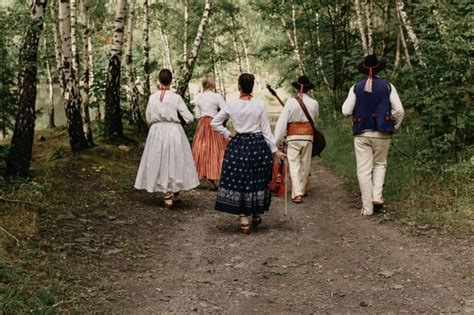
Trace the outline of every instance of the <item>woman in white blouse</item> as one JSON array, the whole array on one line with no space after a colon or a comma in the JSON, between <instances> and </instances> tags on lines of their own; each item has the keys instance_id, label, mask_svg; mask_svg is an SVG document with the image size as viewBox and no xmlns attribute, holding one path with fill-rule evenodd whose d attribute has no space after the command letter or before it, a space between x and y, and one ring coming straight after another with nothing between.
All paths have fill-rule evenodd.
<instances>
[{"instance_id":1,"label":"woman in white blouse","mask_svg":"<svg viewBox=\"0 0 474 315\"><path fill-rule=\"evenodd\" d=\"M197 96L195 100L195 115L199 122L193 142L192 152L198 175L200 180L207 180L208 184L208 189L215 192L217 189L216 181L220 178L224 153L227 146L227 140L221 135L212 129L210 125L213 118L226 104L222 96L214 91L215 86L214 79L211 75L206 75L202 81L202 85L204 92Z\"/></svg>"},{"instance_id":2,"label":"woman in white blouse","mask_svg":"<svg viewBox=\"0 0 474 315\"><path fill-rule=\"evenodd\" d=\"M211 123L211 127L224 136L231 140L225 153L219 190L218 191L215 209L240 216L240 233L247 236L250 231L250 216L252 216L252 225L257 227L262 221L260 215L269 210L271 200L271 196L268 188L272 175L273 154L279 158L284 158L285 154L278 150L271 130L265 103L261 100L255 98L251 95L255 79L252 74L244 73L238 78L239 99L229 102L214 118ZM236 131L232 133L222 124L230 118Z\"/></svg>"},{"instance_id":3,"label":"woman in white blouse","mask_svg":"<svg viewBox=\"0 0 474 315\"><path fill-rule=\"evenodd\" d=\"M150 192L165 192L165 208L172 208L174 194L197 187L199 183L192 156L190 144L178 117L178 112L186 123L193 122L193 115L188 109L181 96L171 91L172 74L168 69L164 69L159 72L160 90L150 96L146 111L146 119L150 127L135 184L135 189L144 189Z\"/></svg>"}]
</instances>

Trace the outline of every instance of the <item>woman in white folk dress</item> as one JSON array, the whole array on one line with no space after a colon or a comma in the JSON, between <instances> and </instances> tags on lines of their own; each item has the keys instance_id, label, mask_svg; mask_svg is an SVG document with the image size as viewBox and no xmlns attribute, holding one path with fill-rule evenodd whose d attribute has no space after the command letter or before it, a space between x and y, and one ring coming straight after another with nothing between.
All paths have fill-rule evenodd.
<instances>
[{"instance_id":1,"label":"woman in white folk dress","mask_svg":"<svg viewBox=\"0 0 474 315\"><path fill-rule=\"evenodd\" d=\"M178 117L178 112L186 123L193 122L193 115L188 109L181 96L170 90L172 79L172 73L167 69L162 69L159 74L160 89L150 96L146 111L146 119L150 127L135 183L135 189L144 189L151 193L156 192L165 193L165 208L172 208L174 195L180 192L192 189L198 186L199 182L192 155L190 144Z\"/></svg>"}]
</instances>

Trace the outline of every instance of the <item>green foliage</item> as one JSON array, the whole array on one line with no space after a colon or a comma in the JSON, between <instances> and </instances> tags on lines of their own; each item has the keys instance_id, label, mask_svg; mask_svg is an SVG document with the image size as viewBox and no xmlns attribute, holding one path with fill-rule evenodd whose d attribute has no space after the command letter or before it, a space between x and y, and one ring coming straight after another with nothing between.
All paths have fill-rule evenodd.
<instances>
[{"instance_id":1,"label":"green foliage","mask_svg":"<svg viewBox=\"0 0 474 315\"><path fill-rule=\"evenodd\" d=\"M51 160L56 160L61 158L67 155L68 151L69 152L65 145L58 145L51 154Z\"/></svg>"}]
</instances>

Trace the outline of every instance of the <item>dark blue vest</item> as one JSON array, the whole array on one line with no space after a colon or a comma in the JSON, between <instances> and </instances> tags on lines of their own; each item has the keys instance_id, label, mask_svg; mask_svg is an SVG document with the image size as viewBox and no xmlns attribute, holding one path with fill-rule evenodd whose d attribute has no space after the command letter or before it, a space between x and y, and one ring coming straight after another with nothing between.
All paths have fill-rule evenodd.
<instances>
[{"instance_id":1,"label":"dark blue vest","mask_svg":"<svg viewBox=\"0 0 474 315\"><path fill-rule=\"evenodd\" d=\"M389 83L379 78L374 77L372 84L372 93L365 92L364 89L367 79L362 80L353 88L356 96L356 103L353 112L353 134L355 135L363 133L363 131L370 129L370 130L384 132L392 134L394 133L394 121L391 112L390 97L391 89Z\"/></svg>"}]
</instances>

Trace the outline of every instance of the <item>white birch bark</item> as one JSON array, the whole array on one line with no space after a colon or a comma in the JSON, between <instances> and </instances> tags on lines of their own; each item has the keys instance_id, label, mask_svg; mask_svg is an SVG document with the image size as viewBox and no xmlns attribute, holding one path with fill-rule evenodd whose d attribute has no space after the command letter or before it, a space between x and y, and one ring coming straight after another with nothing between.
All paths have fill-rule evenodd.
<instances>
[{"instance_id":1,"label":"white birch bark","mask_svg":"<svg viewBox=\"0 0 474 315\"><path fill-rule=\"evenodd\" d=\"M318 12L315 13L316 25L316 39L318 51L318 55L317 59L321 75L326 86L329 88L331 87L330 83L325 73L323 66L324 65L322 56L321 55L321 51L320 30L320 17Z\"/></svg>"},{"instance_id":2,"label":"white birch bark","mask_svg":"<svg viewBox=\"0 0 474 315\"><path fill-rule=\"evenodd\" d=\"M366 20L367 28L367 50L368 54L372 54L374 53L373 40L373 27L372 6L372 1L370 0L366 0L365 7Z\"/></svg>"},{"instance_id":3,"label":"white birch bark","mask_svg":"<svg viewBox=\"0 0 474 315\"><path fill-rule=\"evenodd\" d=\"M188 47L189 27L189 0L184 0L184 23L183 28L184 26L183 39L183 59L184 67L188 66L187 65L188 51Z\"/></svg>"},{"instance_id":4,"label":"white birch bark","mask_svg":"<svg viewBox=\"0 0 474 315\"><path fill-rule=\"evenodd\" d=\"M394 68L398 68L400 64L401 48L401 43L400 34L398 31L397 35L396 50L394 65Z\"/></svg>"},{"instance_id":5,"label":"white birch bark","mask_svg":"<svg viewBox=\"0 0 474 315\"><path fill-rule=\"evenodd\" d=\"M297 32L296 21L296 9L295 5L292 5L292 32L294 45L294 49L297 60L298 61L301 72L304 76L305 73L305 69L303 59L302 59L299 47Z\"/></svg>"},{"instance_id":6,"label":"white birch bark","mask_svg":"<svg viewBox=\"0 0 474 315\"><path fill-rule=\"evenodd\" d=\"M54 92L52 74L49 55L48 52L48 37L44 35L44 41L43 41L46 57L45 55L46 71L48 86L48 128L55 128L55 124L54 101Z\"/></svg>"},{"instance_id":7,"label":"white birch bark","mask_svg":"<svg viewBox=\"0 0 474 315\"><path fill-rule=\"evenodd\" d=\"M410 39L412 43L419 62L422 67L426 69L427 67L426 63L423 61L423 57L421 51L418 38L412 26L407 14L404 9L404 4L403 0L396 0L397 9L403 25L405 28Z\"/></svg>"},{"instance_id":8,"label":"white birch bark","mask_svg":"<svg viewBox=\"0 0 474 315\"><path fill-rule=\"evenodd\" d=\"M158 18L157 20L158 28L159 28L159 32L164 49L164 56L163 54L165 68L169 69L171 72L175 72L173 70L173 65L172 61L171 50L169 42L169 37L166 31L163 27L161 22Z\"/></svg>"},{"instance_id":9,"label":"white birch bark","mask_svg":"<svg viewBox=\"0 0 474 315\"><path fill-rule=\"evenodd\" d=\"M84 70L83 90L82 107L83 127L84 133L89 144L91 147L93 144L93 136L92 132L90 115L89 110L90 88L90 46L89 48L90 31L89 12L88 8L85 4L85 0L80 0L80 6L82 13L83 18L84 38L83 44L84 44L83 50L84 54L83 56Z\"/></svg>"},{"instance_id":10,"label":"white birch bark","mask_svg":"<svg viewBox=\"0 0 474 315\"><path fill-rule=\"evenodd\" d=\"M368 45L365 30L365 26L363 14L360 2L360 0L354 0L355 2L355 8L357 16L357 22L361 39L364 55L368 55L369 53Z\"/></svg>"},{"instance_id":11,"label":"white birch bark","mask_svg":"<svg viewBox=\"0 0 474 315\"><path fill-rule=\"evenodd\" d=\"M71 39L72 61L72 67L75 73L77 79L79 79L80 75L79 63L79 58L77 44L77 4L76 0L70 0L71 23Z\"/></svg>"},{"instance_id":12,"label":"white birch bark","mask_svg":"<svg viewBox=\"0 0 474 315\"><path fill-rule=\"evenodd\" d=\"M242 43L242 44L244 51L245 60L246 66L246 72L249 73L250 71L250 61L249 59L247 46L245 41L242 35L240 34L239 33L239 38Z\"/></svg>"},{"instance_id":13,"label":"white birch bark","mask_svg":"<svg viewBox=\"0 0 474 315\"><path fill-rule=\"evenodd\" d=\"M188 57L186 72L184 72L183 77L182 83L178 86L177 93L184 97L186 91L193 72L195 63L197 59L199 51L208 21L210 16L212 4L212 0L205 0L204 10L192 48L189 58Z\"/></svg>"},{"instance_id":14,"label":"white birch bark","mask_svg":"<svg viewBox=\"0 0 474 315\"><path fill-rule=\"evenodd\" d=\"M144 0L143 5L143 48L142 52L143 56L144 90L144 99L148 99L151 93L150 72L149 53L150 49L149 42L149 7L148 0Z\"/></svg>"},{"instance_id":15,"label":"white birch bark","mask_svg":"<svg viewBox=\"0 0 474 315\"><path fill-rule=\"evenodd\" d=\"M140 111L139 102L139 93L138 89L136 85L136 80L134 71L133 66L133 28L134 24L135 10L136 0L130 0L129 5L129 9L127 31L127 40L126 61L127 85L127 98L130 109L132 113L132 120L135 125L140 128L145 128L146 126L143 119Z\"/></svg>"},{"instance_id":16,"label":"white birch bark","mask_svg":"<svg viewBox=\"0 0 474 315\"><path fill-rule=\"evenodd\" d=\"M60 18L61 49L62 53L62 68L64 83L63 82L64 90L63 97L68 125L68 129L71 147L74 152L89 147L88 142L83 131L83 124L80 110L81 104L81 99L74 71L72 67L73 56L72 52L71 33L71 13L69 0L60 0L59 14Z\"/></svg>"},{"instance_id":17,"label":"white birch bark","mask_svg":"<svg viewBox=\"0 0 474 315\"><path fill-rule=\"evenodd\" d=\"M233 45L233 46L236 58L236 62L237 70L238 74L244 73L243 72L242 67L242 63L241 58L240 51L238 43L237 36L236 25L234 16L231 16L232 37Z\"/></svg>"},{"instance_id":18,"label":"white birch bark","mask_svg":"<svg viewBox=\"0 0 474 315\"><path fill-rule=\"evenodd\" d=\"M35 112L37 76L38 63L37 62L37 56L40 37L43 27L43 22L46 5L46 0L29 0L31 12L31 22L25 35L20 49L19 72L17 88L17 111L14 130L11 142L11 146L6 161L6 166L4 174L4 178L10 178L18 176L25 177L29 176L29 169L31 161L35 124Z\"/></svg>"},{"instance_id":19,"label":"white birch bark","mask_svg":"<svg viewBox=\"0 0 474 315\"><path fill-rule=\"evenodd\" d=\"M114 136L123 136L123 125L121 119L121 107L120 88L121 66L121 59L123 42L126 11L126 0L118 0L116 8L115 19L115 25L112 45L111 50L111 54L109 62L105 98L105 131L104 135L107 140Z\"/></svg>"}]
</instances>

